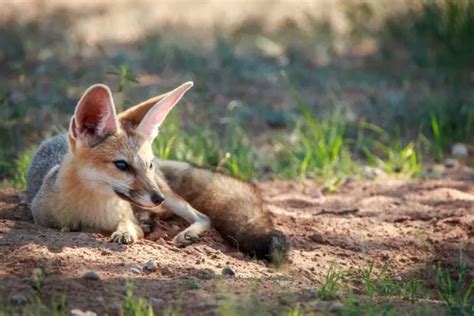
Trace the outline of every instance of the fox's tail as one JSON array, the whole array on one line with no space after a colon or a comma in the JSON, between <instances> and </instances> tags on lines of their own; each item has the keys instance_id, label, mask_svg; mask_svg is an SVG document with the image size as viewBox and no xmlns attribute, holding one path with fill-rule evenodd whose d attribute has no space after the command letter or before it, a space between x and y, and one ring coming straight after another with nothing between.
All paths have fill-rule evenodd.
<instances>
[{"instance_id":1,"label":"fox's tail","mask_svg":"<svg viewBox=\"0 0 474 316\"><path fill-rule=\"evenodd\" d=\"M286 259L289 248L289 243L287 238L281 231L274 229L269 213L264 211L262 201L258 190L249 184L228 176L192 166L185 163L170 161L159 161L158 166L172 189L195 208L208 216L211 220L212 224L227 241L241 251L252 256L262 259L266 259L273 263L278 264Z\"/></svg>"},{"instance_id":2,"label":"fox's tail","mask_svg":"<svg viewBox=\"0 0 474 316\"><path fill-rule=\"evenodd\" d=\"M219 225L215 227L224 237L227 241L241 251L251 256L254 256L259 259L265 259L273 263L278 264L282 262L287 258L287 254L289 249L289 245L287 237L280 230L273 229L266 231L257 225L249 225L242 227L243 232L229 231L228 227Z\"/></svg>"}]
</instances>

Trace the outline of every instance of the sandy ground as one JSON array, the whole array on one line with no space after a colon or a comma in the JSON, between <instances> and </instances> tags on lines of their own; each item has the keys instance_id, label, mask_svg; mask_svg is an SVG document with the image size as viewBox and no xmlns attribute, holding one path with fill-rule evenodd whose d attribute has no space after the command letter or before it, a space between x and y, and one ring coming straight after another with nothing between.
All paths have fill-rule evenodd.
<instances>
[{"instance_id":1,"label":"sandy ground","mask_svg":"<svg viewBox=\"0 0 474 316\"><path fill-rule=\"evenodd\" d=\"M63 233L33 225L27 206L20 205L16 190L10 189L0 191L0 300L7 301L18 292L31 299L37 293L45 299L65 292L69 309L91 310L100 314L118 314L127 282L134 283L136 295L149 298L156 312L162 312L166 306L178 306L183 314L215 314L231 297L236 303L250 300L253 293L258 293L258 299L269 306L270 312L282 311L299 302L307 303L304 307L311 310L324 310L328 305L315 299L318 288L330 266L343 270L367 269L372 261L377 271L386 266L391 277L405 280L414 276L419 277L428 292L434 281L433 268L438 264L449 269L457 267L461 250L464 261L472 266L474 262L474 183L472 179L457 176L438 179L409 181L389 179L370 181L348 181L335 193L325 193L313 182L280 181L259 183L267 208L271 211L278 228L288 234L292 247L289 264L276 270L265 263L245 256L225 244L214 230L206 234L199 243L184 249L175 248L170 241L173 235L185 226L184 222L174 219L158 224L152 239L157 241L145 240L129 246L110 243L107 237L95 234L77 233ZM41 268L46 274L39 289L33 289L32 274L35 268ZM157 268L153 271L135 269L135 264L144 267L148 260L156 260ZM101 280L89 280L82 276L89 271L97 272ZM224 276L221 271L228 266L235 272L235 276ZM355 281L351 286L356 294L360 286Z\"/></svg>"}]
</instances>

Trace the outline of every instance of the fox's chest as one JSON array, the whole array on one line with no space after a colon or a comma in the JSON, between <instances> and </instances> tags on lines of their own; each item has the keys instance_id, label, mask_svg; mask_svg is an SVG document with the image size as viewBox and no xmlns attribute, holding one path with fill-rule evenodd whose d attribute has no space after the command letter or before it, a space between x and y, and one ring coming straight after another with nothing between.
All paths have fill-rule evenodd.
<instances>
[{"instance_id":1,"label":"fox's chest","mask_svg":"<svg viewBox=\"0 0 474 316\"><path fill-rule=\"evenodd\" d=\"M69 213L67 226L74 230L79 230L83 231L96 232L110 233L116 230L119 223L125 219L133 218L133 213L131 207L127 202L117 199L112 199L107 201L94 199L80 201L75 205L70 205L68 212Z\"/></svg>"}]
</instances>

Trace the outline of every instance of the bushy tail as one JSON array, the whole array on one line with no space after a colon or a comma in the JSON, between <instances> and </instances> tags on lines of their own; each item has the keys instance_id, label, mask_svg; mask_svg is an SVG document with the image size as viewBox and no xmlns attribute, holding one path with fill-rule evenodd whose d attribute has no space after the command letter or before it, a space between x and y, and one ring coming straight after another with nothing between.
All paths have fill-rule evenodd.
<instances>
[{"instance_id":1,"label":"bushy tail","mask_svg":"<svg viewBox=\"0 0 474 316\"><path fill-rule=\"evenodd\" d=\"M206 215L211 219L212 225L223 237L227 241L241 251L259 259L265 259L275 264L279 264L286 259L289 249L289 243L287 237L280 231L274 229L269 213L264 210L261 198L258 190L249 184L229 176L177 162L167 161L160 161L159 167L171 188L195 208Z\"/></svg>"},{"instance_id":2,"label":"bushy tail","mask_svg":"<svg viewBox=\"0 0 474 316\"><path fill-rule=\"evenodd\" d=\"M257 228L251 227L253 228L247 227L243 233L229 232L229 227L216 227L230 244L236 247L236 248L249 256L267 260L272 263L279 265L286 260L289 249L289 243L287 238L281 231L274 229L267 231L262 231Z\"/></svg>"}]
</instances>

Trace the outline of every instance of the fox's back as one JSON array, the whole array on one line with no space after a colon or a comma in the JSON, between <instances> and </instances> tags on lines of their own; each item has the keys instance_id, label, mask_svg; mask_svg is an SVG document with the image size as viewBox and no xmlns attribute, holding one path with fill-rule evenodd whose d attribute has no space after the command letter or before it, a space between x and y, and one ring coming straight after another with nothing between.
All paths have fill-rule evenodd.
<instances>
[{"instance_id":1,"label":"fox's back","mask_svg":"<svg viewBox=\"0 0 474 316\"><path fill-rule=\"evenodd\" d=\"M57 135L42 142L32 160L27 173L27 189L26 194L28 203L31 203L41 187L43 181L48 172L56 165L61 163L68 152L68 145L67 134Z\"/></svg>"}]
</instances>

